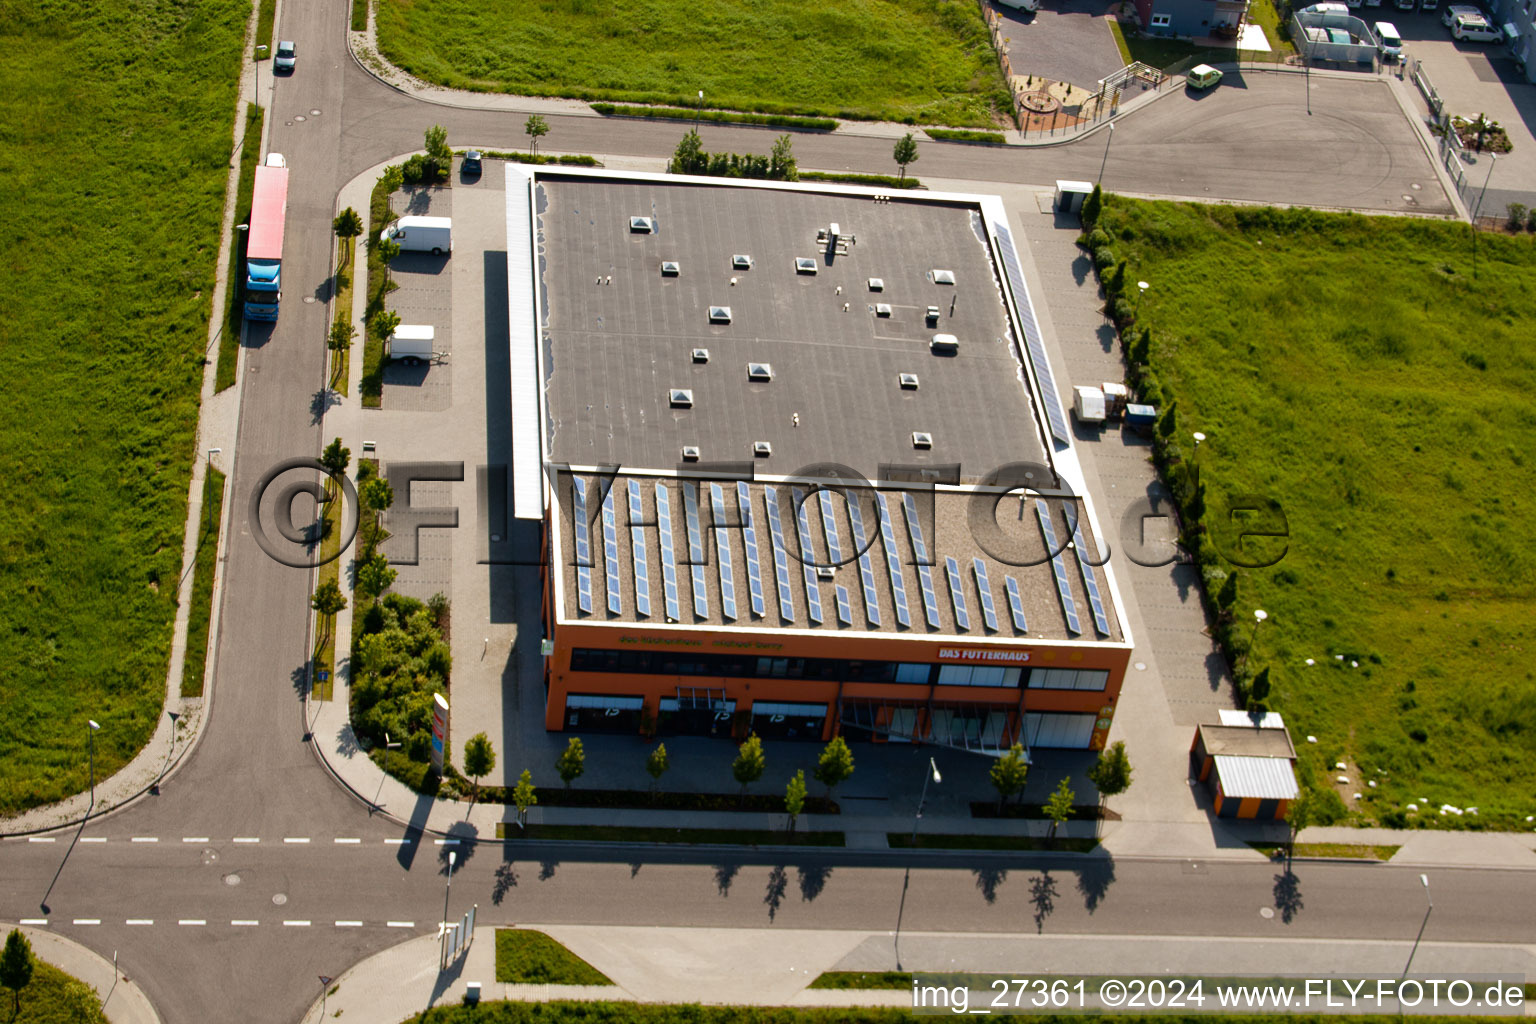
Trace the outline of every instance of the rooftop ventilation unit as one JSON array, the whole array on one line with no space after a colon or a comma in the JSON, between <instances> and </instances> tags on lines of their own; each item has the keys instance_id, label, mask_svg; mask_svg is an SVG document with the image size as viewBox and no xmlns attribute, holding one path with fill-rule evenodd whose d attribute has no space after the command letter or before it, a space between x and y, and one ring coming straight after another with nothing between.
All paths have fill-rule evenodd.
<instances>
[{"instance_id":1,"label":"rooftop ventilation unit","mask_svg":"<svg viewBox=\"0 0 1536 1024\"><path fill-rule=\"evenodd\" d=\"M884 290L884 283L882 278L874 277L868 278L868 287L870 291L880 292Z\"/></svg>"},{"instance_id":2,"label":"rooftop ventilation unit","mask_svg":"<svg viewBox=\"0 0 1536 1024\"><path fill-rule=\"evenodd\" d=\"M631 232L636 233L653 233L655 230L655 222L653 218L640 216L633 216L629 218L629 227Z\"/></svg>"},{"instance_id":3,"label":"rooftop ventilation unit","mask_svg":"<svg viewBox=\"0 0 1536 1024\"><path fill-rule=\"evenodd\" d=\"M955 276L953 270L941 269L933 269L932 274L934 283L953 285L955 284Z\"/></svg>"},{"instance_id":4,"label":"rooftop ventilation unit","mask_svg":"<svg viewBox=\"0 0 1536 1024\"><path fill-rule=\"evenodd\" d=\"M681 456L683 461L692 462L697 462L700 457L700 450L698 446L688 445L681 448Z\"/></svg>"},{"instance_id":5,"label":"rooftop ventilation unit","mask_svg":"<svg viewBox=\"0 0 1536 1024\"><path fill-rule=\"evenodd\" d=\"M752 256L745 254L737 254L732 256L731 263L733 269L742 270L751 269L754 261Z\"/></svg>"},{"instance_id":6,"label":"rooftop ventilation unit","mask_svg":"<svg viewBox=\"0 0 1536 1024\"><path fill-rule=\"evenodd\" d=\"M822 580L831 580L835 578L835 567L829 566L818 566L815 571L818 578Z\"/></svg>"},{"instance_id":7,"label":"rooftop ventilation unit","mask_svg":"<svg viewBox=\"0 0 1536 1024\"><path fill-rule=\"evenodd\" d=\"M669 402L671 407L676 408L691 408L693 405L693 391L690 389L672 388L669 393Z\"/></svg>"},{"instance_id":8,"label":"rooftop ventilation unit","mask_svg":"<svg viewBox=\"0 0 1536 1024\"><path fill-rule=\"evenodd\" d=\"M710 306L708 313L709 322L714 323L730 323L732 320L732 312L730 306Z\"/></svg>"},{"instance_id":9,"label":"rooftop ventilation unit","mask_svg":"<svg viewBox=\"0 0 1536 1024\"><path fill-rule=\"evenodd\" d=\"M774 375L771 364L759 362L748 362L747 367L747 374L750 381L763 382L771 381Z\"/></svg>"},{"instance_id":10,"label":"rooftop ventilation unit","mask_svg":"<svg viewBox=\"0 0 1536 1024\"><path fill-rule=\"evenodd\" d=\"M795 259L795 265L797 273L802 274L816 274L818 269L816 261L814 258L799 257Z\"/></svg>"},{"instance_id":11,"label":"rooftop ventilation unit","mask_svg":"<svg viewBox=\"0 0 1536 1024\"><path fill-rule=\"evenodd\" d=\"M709 350L706 348L693 348L691 352L692 362L701 364L709 362Z\"/></svg>"},{"instance_id":12,"label":"rooftop ventilation unit","mask_svg":"<svg viewBox=\"0 0 1536 1024\"><path fill-rule=\"evenodd\" d=\"M877 317L890 317L892 314L892 307L890 304L880 303L875 305L875 312Z\"/></svg>"},{"instance_id":13,"label":"rooftop ventilation unit","mask_svg":"<svg viewBox=\"0 0 1536 1024\"><path fill-rule=\"evenodd\" d=\"M933 334L930 344L930 350L935 354L957 354L959 346L958 338L953 334Z\"/></svg>"},{"instance_id":14,"label":"rooftop ventilation unit","mask_svg":"<svg viewBox=\"0 0 1536 1024\"><path fill-rule=\"evenodd\" d=\"M758 441L753 443L753 451L754 457L763 458L771 456L772 452L772 447L770 442L766 441Z\"/></svg>"},{"instance_id":15,"label":"rooftop ventilation unit","mask_svg":"<svg viewBox=\"0 0 1536 1024\"><path fill-rule=\"evenodd\" d=\"M927 450L932 448L932 437L930 433L922 431L916 431L912 433L912 442L915 449Z\"/></svg>"},{"instance_id":16,"label":"rooftop ventilation unit","mask_svg":"<svg viewBox=\"0 0 1536 1024\"><path fill-rule=\"evenodd\" d=\"M678 276L680 273L680 264L676 261L663 261L661 264L661 274L664 276Z\"/></svg>"},{"instance_id":17,"label":"rooftop ventilation unit","mask_svg":"<svg viewBox=\"0 0 1536 1024\"><path fill-rule=\"evenodd\" d=\"M899 384L901 389L906 390L917 390L919 387L919 380L918 375L911 373L899 373Z\"/></svg>"}]
</instances>

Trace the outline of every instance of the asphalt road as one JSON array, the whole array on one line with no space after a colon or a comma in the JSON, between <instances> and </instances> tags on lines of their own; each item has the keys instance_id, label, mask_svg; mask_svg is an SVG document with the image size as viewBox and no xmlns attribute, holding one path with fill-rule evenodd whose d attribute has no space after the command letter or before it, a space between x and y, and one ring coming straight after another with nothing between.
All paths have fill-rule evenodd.
<instances>
[{"instance_id":1,"label":"asphalt road","mask_svg":"<svg viewBox=\"0 0 1536 1024\"><path fill-rule=\"evenodd\" d=\"M256 480L279 458L317 454L325 438L321 401L334 198L343 183L369 167L419 147L424 128L442 122L454 141L519 146L523 115L423 105L381 85L354 65L345 51L346 0L284 5L278 36L301 41L299 73L276 83L268 149L284 153L292 170L282 320L251 331L242 374L243 401L234 466L234 506L210 713L200 746L155 796L50 842L7 841L0 849L0 918L37 918L121 963L170 1023L296 1020L309 1002L316 973L337 974L363 956L435 927L443 908L443 849L424 842L392 846L401 828L375 819L337 786L313 755L302 716L309 573L274 563L253 543L246 512ZM1081 875L1062 865L1043 875L1040 858L930 857L907 879L898 854L808 853L793 882L762 860L639 850L592 854L550 846L547 861L519 859L506 869L500 846L467 847L454 887L456 913L479 901L486 922L522 921L885 929L963 931L1065 931L1242 935L1276 933L1400 941L1417 926L1420 913L1414 873L1385 867L1308 865L1291 885L1268 867L1126 860ZM1297 76L1255 76L1198 102L1182 95L1161 100L1117 128L1104 179L1110 187L1139 192L1381 208L1422 180L1421 203L1439 190L1409 129L1380 103L1361 111L1362 89L1314 79L1309 117ZM1436 874L1435 940L1536 942L1536 874L1460 871ZM917 173L936 178L1033 182L1094 177L1105 155L1103 134L1070 146L1029 151L923 144ZM547 143L558 150L651 157L668 155L683 127L556 116ZM802 167L889 172L891 140L800 133L794 145ZM767 151L773 131L709 126L702 131L708 148Z\"/></svg>"}]
</instances>

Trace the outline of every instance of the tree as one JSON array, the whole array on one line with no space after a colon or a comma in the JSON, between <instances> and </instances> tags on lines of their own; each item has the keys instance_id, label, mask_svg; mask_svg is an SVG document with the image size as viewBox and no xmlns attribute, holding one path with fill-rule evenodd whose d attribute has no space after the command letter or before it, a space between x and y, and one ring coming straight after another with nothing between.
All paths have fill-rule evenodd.
<instances>
[{"instance_id":1,"label":"tree","mask_svg":"<svg viewBox=\"0 0 1536 1024\"><path fill-rule=\"evenodd\" d=\"M909 132L895 143L893 157L900 169L900 179L904 180L906 168L918 160L918 147L913 134Z\"/></svg>"},{"instance_id":2,"label":"tree","mask_svg":"<svg viewBox=\"0 0 1536 1024\"><path fill-rule=\"evenodd\" d=\"M430 167L430 176L435 180L446 178L452 166L452 151L447 142L447 129L440 125L435 125L424 132L424 146Z\"/></svg>"},{"instance_id":3,"label":"tree","mask_svg":"<svg viewBox=\"0 0 1536 1024\"><path fill-rule=\"evenodd\" d=\"M990 780L999 793L998 809L999 815L1007 798L1021 792L1026 784L1029 766L1021 743L1015 743L1005 754L994 762L989 771Z\"/></svg>"},{"instance_id":4,"label":"tree","mask_svg":"<svg viewBox=\"0 0 1536 1024\"><path fill-rule=\"evenodd\" d=\"M401 319L398 313L381 309L373 315L373 328L377 337L388 340L400 324Z\"/></svg>"},{"instance_id":5,"label":"tree","mask_svg":"<svg viewBox=\"0 0 1536 1024\"><path fill-rule=\"evenodd\" d=\"M803 810L807 792L804 773L803 769L797 771L786 786L785 801L785 808L788 815L788 821L787 832L794 833L796 819Z\"/></svg>"},{"instance_id":6,"label":"tree","mask_svg":"<svg viewBox=\"0 0 1536 1024\"><path fill-rule=\"evenodd\" d=\"M333 231L340 238L348 242L346 247L347 259L343 264L344 267L350 262L353 246L351 241L363 232L364 226L360 215L351 207L347 207L338 214L333 220Z\"/></svg>"},{"instance_id":7,"label":"tree","mask_svg":"<svg viewBox=\"0 0 1536 1024\"><path fill-rule=\"evenodd\" d=\"M334 352L343 352L349 350L356 335L356 330L346 318L338 318L333 324L327 337L327 348Z\"/></svg>"},{"instance_id":8,"label":"tree","mask_svg":"<svg viewBox=\"0 0 1536 1024\"><path fill-rule=\"evenodd\" d=\"M530 155L534 152L538 139L549 132L549 125L541 115L533 114L528 117L524 126L525 133L530 137Z\"/></svg>"},{"instance_id":9,"label":"tree","mask_svg":"<svg viewBox=\"0 0 1536 1024\"><path fill-rule=\"evenodd\" d=\"M827 796L829 800L834 787L847 779L853 774L855 765L851 751L842 737L837 735L828 743L819 756L817 766L814 771L814 777L827 787Z\"/></svg>"},{"instance_id":10,"label":"tree","mask_svg":"<svg viewBox=\"0 0 1536 1024\"><path fill-rule=\"evenodd\" d=\"M566 788L570 788L572 782L583 774L585 757L582 741L576 737L571 737L567 746L558 759L556 764L557 770Z\"/></svg>"},{"instance_id":11,"label":"tree","mask_svg":"<svg viewBox=\"0 0 1536 1024\"><path fill-rule=\"evenodd\" d=\"M1071 817L1075 795L1069 785L1069 779L1064 777L1045 805L1046 816L1052 821L1048 838L1053 840L1058 828Z\"/></svg>"},{"instance_id":12,"label":"tree","mask_svg":"<svg viewBox=\"0 0 1536 1024\"><path fill-rule=\"evenodd\" d=\"M797 162L792 153L792 140L790 135L786 133L775 140L770 157L769 177L776 180L785 180L792 181L797 179Z\"/></svg>"},{"instance_id":13,"label":"tree","mask_svg":"<svg viewBox=\"0 0 1536 1024\"><path fill-rule=\"evenodd\" d=\"M382 512L390 508L393 501L393 489L386 479L373 475L361 485L359 492L359 502L365 512L371 513L374 518L374 527L369 546L369 553L371 556L379 532L382 528L381 521Z\"/></svg>"},{"instance_id":14,"label":"tree","mask_svg":"<svg viewBox=\"0 0 1536 1024\"><path fill-rule=\"evenodd\" d=\"M385 187L386 192L398 191L404 185L404 171L402 165L388 165L381 174L380 181Z\"/></svg>"},{"instance_id":15,"label":"tree","mask_svg":"<svg viewBox=\"0 0 1536 1024\"><path fill-rule=\"evenodd\" d=\"M30 983L33 973L34 964L30 943L19 929L13 929L8 935L3 951L0 955L0 985L13 990L13 1017L19 1013L19 991Z\"/></svg>"},{"instance_id":16,"label":"tree","mask_svg":"<svg viewBox=\"0 0 1536 1024\"><path fill-rule=\"evenodd\" d=\"M382 238L376 243L375 250L383 263L384 277L384 291L391 290L391 282L389 272L389 267L392 260L398 256L402 250L400 245L392 238ZM385 332L383 336L387 337L389 332Z\"/></svg>"},{"instance_id":17,"label":"tree","mask_svg":"<svg viewBox=\"0 0 1536 1024\"><path fill-rule=\"evenodd\" d=\"M350 449L343 446L341 437L336 437L322 452L320 462L330 472L337 475L344 474L350 463Z\"/></svg>"},{"instance_id":18,"label":"tree","mask_svg":"<svg viewBox=\"0 0 1536 1024\"><path fill-rule=\"evenodd\" d=\"M512 794L517 811L517 822L520 828L525 825L528 808L538 804L536 791L531 779L531 772L525 768L521 774Z\"/></svg>"},{"instance_id":19,"label":"tree","mask_svg":"<svg viewBox=\"0 0 1536 1024\"><path fill-rule=\"evenodd\" d=\"M1085 229L1091 230L1095 225L1102 209L1102 188L1096 183L1093 190L1083 204L1080 211L1080 219Z\"/></svg>"},{"instance_id":20,"label":"tree","mask_svg":"<svg viewBox=\"0 0 1536 1024\"><path fill-rule=\"evenodd\" d=\"M1287 854L1287 866L1294 855L1295 844L1300 832L1311 825L1316 806L1314 791L1305 787L1301 787L1297 797L1291 801L1283 817L1289 828L1289 840Z\"/></svg>"},{"instance_id":21,"label":"tree","mask_svg":"<svg viewBox=\"0 0 1536 1024\"><path fill-rule=\"evenodd\" d=\"M1249 685L1247 705L1247 711L1255 713L1263 713L1267 711L1267 699L1270 693L1270 669L1267 665L1257 673Z\"/></svg>"},{"instance_id":22,"label":"tree","mask_svg":"<svg viewBox=\"0 0 1536 1024\"><path fill-rule=\"evenodd\" d=\"M677 146L668 168L670 174L704 174L708 168L708 155L703 151L701 139L696 130L690 129Z\"/></svg>"},{"instance_id":23,"label":"tree","mask_svg":"<svg viewBox=\"0 0 1536 1024\"><path fill-rule=\"evenodd\" d=\"M762 777L766 767L766 760L761 741L756 735L752 734L740 745L738 754L732 765L733 774L737 782L741 784L743 799L749 785Z\"/></svg>"},{"instance_id":24,"label":"tree","mask_svg":"<svg viewBox=\"0 0 1536 1024\"><path fill-rule=\"evenodd\" d=\"M397 571L389 566L387 558L381 553L375 553L358 564L356 571L356 589L367 597L376 598L389 588L397 576Z\"/></svg>"},{"instance_id":25,"label":"tree","mask_svg":"<svg viewBox=\"0 0 1536 1024\"><path fill-rule=\"evenodd\" d=\"M323 616L330 617L336 614L347 606L347 600L335 579L327 579L316 590L312 597L312 608Z\"/></svg>"},{"instance_id":26,"label":"tree","mask_svg":"<svg viewBox=\"0 0 1536 1024\"><path fill-rule=\"evenodd\" d=\"M662 775L670 768L669 756L664 744L660 744L651 751L646 760L645 769L652 779L652 791L654 792Z\"/></svg>"},{"instance_id":27,"label":"tree","mask_svg":"<svg viewBox=\"0 0 1536 1024\"><path fill-rule=\"evenodd\" d=\"M471 803L477 798L479 779L494 770L496 759L495 751L486 733L480 732L471 737L465 744L464 753L464 772L471 777L473 784Z\"/></svg>"},{"instance_id":28,"label":"tree","mask_svg":"<svg viewBox=\"0 0 1536 1024\"><path fill-rule=\"evenodd\" d=\"M1101 801L1125 792L1130 786L1132 779L1132 770L1123 741L1117 741L1103 751L1095 764L1088 772L1088 778L1098 789Z\"/></svg>"}]
</instances>

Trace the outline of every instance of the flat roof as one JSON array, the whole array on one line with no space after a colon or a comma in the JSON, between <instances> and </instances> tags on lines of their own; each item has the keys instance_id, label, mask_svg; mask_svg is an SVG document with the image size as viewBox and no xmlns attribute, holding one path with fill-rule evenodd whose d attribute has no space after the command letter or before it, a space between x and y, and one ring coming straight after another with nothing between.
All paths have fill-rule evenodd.
<instances>
[{"instance_id":1,"label":"flat roof","mask_svg":"<svg viewBox=\"0 0 1536 1024\"><path fill-rule=\"evenodd\" d=\"M1296 756L1287 731L1283 728L1265 728L1250 726L1201 724L1198 728L1206 754L1212 756L1231 755L1291 759Z\"/></svg>"},{"instance_id":2,"label":"flat roof","mask_svg":"<svg viewBox=\"0 0 1536 1024\"><path fill-rule=\"evenodd\" d=\"M1081 532L1082 548L1073 547L1069 521L1083 522L1081 508L1069 500L949 488L931 494L887 486L819 490L810 481L778 479L743 481L652 475L560 471L554 476L556 507L551 517L553 552L559 568L559 619L585 623L958 637L992 641L1065 640L1118 643L1124 636L1091 533ZM1070 622L1040 521L1041 503L1052 520L1062 577L1075 616ZM584 502L586 581L577 564L583 545L576 511ZM917 553L919 540L931 564L927 598ZM1009 592L1016 593L1026 628L1018 628ZM734 616L722 594L722 574L733 593ZM989 513L996 530L976 527L978 513ZM725 574L718 545L723 537L730 552ZM988 623L983 593L990 595L995 624ZM1099 599L1097 614L1087 586L1090 577ZM897 608L904 600L908 622L901 623ZM802 535L809 545L804 561L799 556ZM827 578L814 568L836 564ZM820 605L820 621L813 615L812 594ZM754 576L749 546L757 549ZM667 572L667 540L673 569ZM781 540L775 541L775 511ZM740 526L753 526L751 539Z\"/></svg>"},{"instance_id":3,"label":"flat roof","mask_svg":"<svg viewBox=\"0 0 1536 1024\"><path fill-rule=\"evenodd\" d=\"M544 315L547 458L560 463L666 469L678 465L683 446L696 446L704 461L753 460L753 443L770 442L772 455L756 461L758 472L790 475L813 463L842 463L875 480L879 464L960 465L961 480L973 483L1004 463L1031 462L1054 469L1040 410L1035 408L980 209L974 202L738 187L669 180L596 179L539 172L537 183L540 281ZM960 339L956 355L934 355L928 343L939 332ZM748 362L771 364L771 381L749 380ZM681 408L671 400L671 389L691 390L691 405ZM631 230L631 217L651 218L652 231ZM710 306L729 306L729 322L710 318ZM798 258L814 259L815 274L796 272ZM918 376L916 390L900 386L903 372ZM734 267L734 255L751 256L750 270ZM951 271L955 284L937 283L935 271ZM914 447L914 431L929 435L930 446ZM697 348L708 349L708 362L695 360ZM662 262L676 262L676 273L663 273ZM838 224L839 241L825 233Z\"/></svg>"}]
</instances>

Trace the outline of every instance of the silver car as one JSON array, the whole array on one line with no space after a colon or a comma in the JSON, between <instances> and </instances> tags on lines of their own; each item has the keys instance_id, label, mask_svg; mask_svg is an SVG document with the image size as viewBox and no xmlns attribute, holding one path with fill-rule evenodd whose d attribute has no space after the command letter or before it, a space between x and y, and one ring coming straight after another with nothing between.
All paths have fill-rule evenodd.
<instances>
[{"instance_id":1,"label":"silver car","mask_svg":"<svg viewBox=\"0 0 1536 1024\"><path fill-rule=\"evenodd\" d=\"M274 59L274 67L275 71L290 72L294 71L296 64L296 48L293 41L280 41L278 45Z\"/></svg>"}]
</instances>

